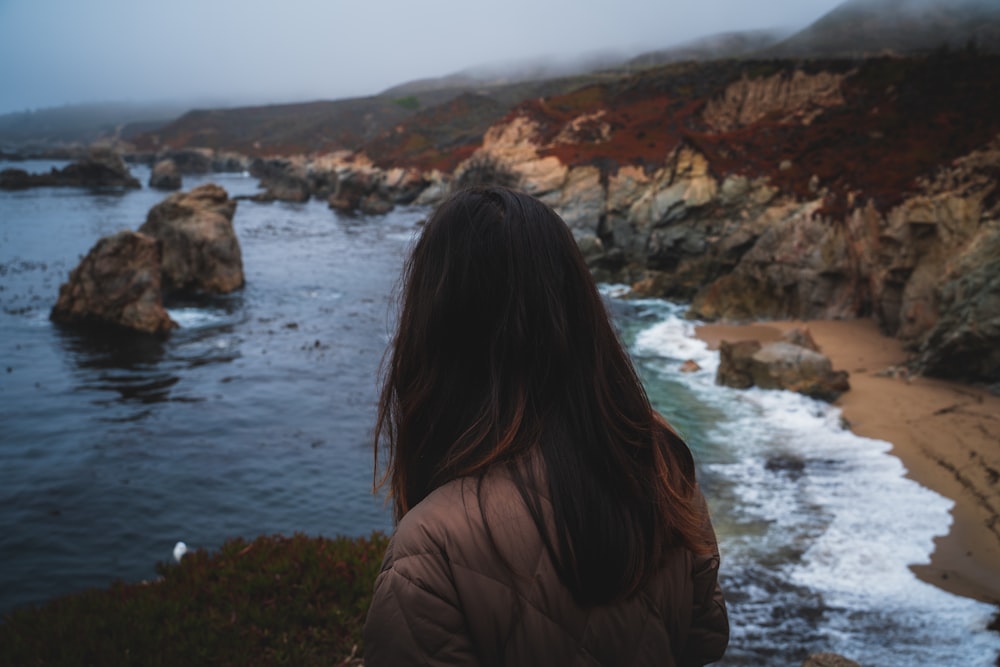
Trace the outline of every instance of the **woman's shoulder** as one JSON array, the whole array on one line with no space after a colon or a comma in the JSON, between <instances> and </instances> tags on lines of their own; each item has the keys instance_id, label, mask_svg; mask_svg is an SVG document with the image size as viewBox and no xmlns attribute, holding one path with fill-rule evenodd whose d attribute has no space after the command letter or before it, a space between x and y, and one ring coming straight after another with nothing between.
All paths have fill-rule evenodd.
<instances>
[{"instance_id":1,"label":"woman's shoulder","mask_svg":"<svg viewBox=\"0 0 1000 667\"><path fill-rule=\"evenodd\" d=\"M434 490L401 518L393 535L393 551L396 558L422 553L445 551L458 535L462 535L468 532L470 517L475 508L476 480L465 478L450 481Z\"/></svg>"},{"instance_id":2,"label":"woman's shoulder","mask_svg":"<svg viewBox=\"0 0 1000 667\"><path fill-rule=\"evenodd\" d=\"M464 478L453 480L437 488L401 518L393 537L393 556L397 559L418 555L439 555L446 559L461 562L481 562L491 559L496 548L519 545L523 546L525 541L534 541L536 530L518 490L507 471L494 470L482 478Z\"/></svg>"}]
</instances>

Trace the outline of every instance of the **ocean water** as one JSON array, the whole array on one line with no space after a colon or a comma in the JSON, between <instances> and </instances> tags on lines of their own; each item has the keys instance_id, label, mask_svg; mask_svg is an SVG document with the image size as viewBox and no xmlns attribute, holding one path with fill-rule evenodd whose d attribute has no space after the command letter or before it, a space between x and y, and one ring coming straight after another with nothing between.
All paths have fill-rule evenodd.
<instances>
[{"instance_id":1,"label":"ocean water","mask_svg":"<svg viewBox=\"0 0 1000 667\"><path fill-rule=\"evenodd\" d=\"M52 326L47 317L61 284L98 237L138 225L163 194L145 189L129 192L46 189L0 193L0 612L85 588L152 578L156 561L169 560L175 541L212 549L228 537L293 532L358 535L392 528L383 500L372 495L371 439L377 372L391 329L394 289L403 256L426 210L404 207L384 216L354 217L334 213L322 204L239 204L234 222L243 250L247 287L233 296L167 304L181 328L164 341L101 338ZM734 631L726 665L797 665L812 651L838 651L866 665L993 665L1000 650L1000 635L984 630L995 609L924 584L907 565L927 561L934 537L948 531L951 502L907 479L886 443L858 437L843 429L837 409L787 392L739 391L714 385L717 356L694 338L682 306L658 300L627 300L621 287L604 286L610 308L656 406L687 436L698 462L700 479L712 509L723 557L722 575ZM238 173L186 178L185 189L211 180L235 195L256 192L256 181ZM684 359L695 359L703 370L687 375L678 370ZM45 171L51 164L37 162L14 166ZM134 168L144 183L149 170Z\"/></svg>"}]
</instances>

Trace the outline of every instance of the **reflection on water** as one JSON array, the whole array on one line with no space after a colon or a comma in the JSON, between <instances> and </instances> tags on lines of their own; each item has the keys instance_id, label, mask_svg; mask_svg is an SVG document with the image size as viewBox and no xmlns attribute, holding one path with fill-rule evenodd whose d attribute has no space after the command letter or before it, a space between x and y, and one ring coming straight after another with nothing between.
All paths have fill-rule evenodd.
<instances>
[{"instance_id":1,"label":"reflection on water","mask_svg":"<svg viewBox=\"0 0 1000 667\"><path fill-rule=\"evenodd\" d=\"M241 321L244 308L243 298L241 294L221 296L189 294L167 300L168 312L180 327L168 336L140 334L113 327L95 326L55 326L64 347L72 356L78 370L76 391L117 393L117 397L110 399L100 396L90 399L96 405L107 405L112 402L148 404L169 401L201 401L202 397L179 394L172 389L181 382L186 370L201 366L230 363L240 358L238 339L232 335ZM132 415L111 417L115 421L131 421L137 418Z\"/></svg>"}]
</instances>

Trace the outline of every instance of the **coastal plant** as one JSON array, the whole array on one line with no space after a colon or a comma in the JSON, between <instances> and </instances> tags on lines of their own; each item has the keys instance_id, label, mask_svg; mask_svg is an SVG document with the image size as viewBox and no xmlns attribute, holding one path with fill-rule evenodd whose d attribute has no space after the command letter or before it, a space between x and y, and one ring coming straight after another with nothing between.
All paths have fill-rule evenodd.
<instances>
[{"instance_id":1,"label":"coastal plant","mask_svg":"<svg viewBox=\"0 0 1000 667\"><path fill-rule=\"evenodd\" d=\"M398 98L394 100L396 104L405 109L411 111L417 110L420 106L419 99L415 96L411 95Z\"/></svg>"},{"instance_id":2,"label":"coastal plant","mask_svg":"<svg viewBox=\"0 0 1000 667\"><path fill-rule=\"evenodd\" d=\"M180 563L159 563L157 581L128 584L119 581L106 590L92 590L59 598L41 606L16 610L4 616L0 625L0 665L132 665L212 664L217 665L350 665L361 651L361 632L388 538L377 532L367 537L333 539L300 535L260 537L250 542L239 538L226 541L216 553L199 550L187 553Z\"/></svg>"},{"instance_id":3,"label":"coastal plant","mask_svg":"<svg viewBox=\"0 0 1000 667\"><path fill-rule=\"evenodd\" d=\"M451 188L455 191L466 188L481 185L497 185L514 188L518 187L521 178L510 166L500 159L487 153L481 153L469 159L455 175Z\"/></svg>"}]
</instances>

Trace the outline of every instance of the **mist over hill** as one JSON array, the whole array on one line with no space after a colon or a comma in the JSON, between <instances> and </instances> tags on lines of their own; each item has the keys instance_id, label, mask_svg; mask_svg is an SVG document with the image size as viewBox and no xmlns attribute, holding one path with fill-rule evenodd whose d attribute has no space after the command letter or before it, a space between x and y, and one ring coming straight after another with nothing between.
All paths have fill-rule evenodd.
<instances>
[{"instance_id":1,"label":"mist over hill","mask_svg":"<svg viewBox=\"0 0 1000 667\"><path fill-rule=\"evenodd\" d=\"M888 54L901 55L925 53L942 48L1000 52L1000 2L988 0L848 0L807 27L790 35L782 29L719 33L636 55L613 51L594 51L572 58L529 59L466 68L447 75L404 82L369 97L250 107L201 107L195 112L186 104L111 104L70 106L0 115L0 150L30 152L98 141L131 145L152 152L164 146L226 149L255 154L292 154L353 149L404 120L467 93L484 95L494 101L491 114L482 115L482 129L516 104L531 97L552 94L669 63L739 58L766 58L863 57Z\"/></svg>"},{"instance_id":2,"label":"mist over hill","mask_svg":"<svg viewBox=\"0 0 1000 667\"><path fill-rule=\"evenodd\" d=\"M992 0L848 0L811 25L781 42L764 50L763 55L778 57L860 57L889 54L901 55L921 53L940 48L957 49L971 47L983 52L1000 52L1000 3Z\"/></svg>"}]
</instances>

